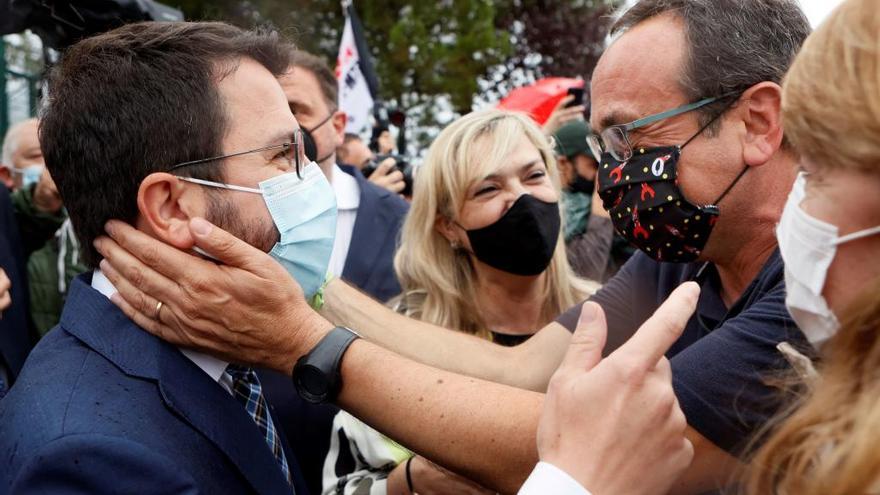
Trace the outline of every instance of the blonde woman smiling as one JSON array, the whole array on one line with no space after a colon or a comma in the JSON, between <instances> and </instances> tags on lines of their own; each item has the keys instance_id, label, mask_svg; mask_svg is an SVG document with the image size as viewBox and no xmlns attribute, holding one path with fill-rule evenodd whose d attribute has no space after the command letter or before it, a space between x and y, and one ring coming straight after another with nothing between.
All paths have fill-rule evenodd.
<instances>
[{"instance_id":1,"label":"blonde woman smiling","mask_svg":"<svg viewBox=\"0 0 880 495\"><path fill-rule=\"evenodd\" d=\"M409 316L491 340L502 345L515 345L524 341L566 309L588 297L598 286L574 275L567 261L561 227L559 179L551 143L527 116L492 109L467 115L446 128L432 145L417 178L410 212L405 222L394 265L404 293L395 303L396 308ZM352 494L360 487L372 494L421 493L481 493L481 489L411 454L343 412L335 420L330 452L324 470L324 493ZM353 463L339 462L351 458Z\"/></svg>"}]
</instances>

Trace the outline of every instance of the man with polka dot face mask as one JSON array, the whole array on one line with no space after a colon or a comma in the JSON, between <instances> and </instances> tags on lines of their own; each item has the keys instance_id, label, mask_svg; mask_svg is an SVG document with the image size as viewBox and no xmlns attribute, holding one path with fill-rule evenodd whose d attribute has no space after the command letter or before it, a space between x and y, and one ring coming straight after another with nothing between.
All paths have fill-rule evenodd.
<instances>
[{"instance_id":1,"label":"man with polka dot face mask","mask_svg":"<svg viewBox=\"0 0 880 495\"><path fill-rule=\"evenodd\" d=\"M592 153L599 162L599 193L617 231L646 254L657 261L692 262L700 257L719 214L718 204L749 169L744 166L742 171L714 202L701 207L687 200L678 183L678 166L682 149L699 136L730 107L738 93L733 93L714 98L708 98L625 124L608 127L600 134L587 137ZM665 119L689 112L724 99L730 100L720 111L681 146L656 147L633 149L628 138L629 132Z\"/></svg>"}]
</instances>

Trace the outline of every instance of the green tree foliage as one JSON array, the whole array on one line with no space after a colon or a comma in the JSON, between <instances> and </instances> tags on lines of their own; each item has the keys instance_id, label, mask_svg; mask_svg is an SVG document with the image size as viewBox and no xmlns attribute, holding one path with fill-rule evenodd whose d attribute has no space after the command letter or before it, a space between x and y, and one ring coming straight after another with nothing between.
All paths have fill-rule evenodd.
<instances>
[{"instance_id":1,"label":"green tree foliage","mask_svg":"<svg viewBox=\"0 0 880 495\"><path fill-rule=\"evenodd\" d=\"M469 112L477 102L495 102L514 87L551 75L589 78L606 37L608 20L604 18L622 0L353 0L364 26L379 80L381 95L390 108L398 108L408 115L408 127L415 132L414 141L425 143L430 141L438 126L442 126L457 115ZM270 25L280 30L304 49L324 56L333 68L345 19L339 0L179 0L177 4L191 20L211 19L224 20L243 27Z\"/></svg>"},{"instance_id":2,"label":"green tree foliage","mask_svg":"<svg viewBox=\"0 0 880 495\"><path fill-rule=\"evenodd\" d=\"M498 10L503 13L496 20L496 25L512 34L514 46L512 52L505 62L494 69L490 76L492 84L486 90L491 98L501 98L519 83L527 83L539 78L551 76L591 78L593 70L604 48L612 12L625 2L618 0L500 0L507 5Z\"/></svg>"},{"instance_id":3,"label":"green tree foliage","mask_svg":"<svg viewBox=\"0 0 880 495\"><path fill-rule=\"evenodd\" d=\"M367 30L368 43L375 61L383 98L401 103L405 100L421 100L413 95L425 96L448 95L458 113L470 110L474 94L478 92L477 79L494 66L503 62L511 52L511 43L505 30L496 25L497 7L489 0L421 1L403 0L357 1L355 6ZM339 1L321 0L284 2L255 0L246 2L228 0L216 2L186 0L180 4L189 19L222 19L248 27L263 24L270 24L282 30L304 49L321 54L334 64L344 18ZM416 105L422 101L410 101Z\"/></svg>"}]
</instances>

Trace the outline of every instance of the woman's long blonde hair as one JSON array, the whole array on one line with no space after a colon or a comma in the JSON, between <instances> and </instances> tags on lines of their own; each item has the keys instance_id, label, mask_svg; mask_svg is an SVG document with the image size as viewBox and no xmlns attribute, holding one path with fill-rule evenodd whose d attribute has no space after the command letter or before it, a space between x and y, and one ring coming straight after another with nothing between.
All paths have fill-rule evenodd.
<instances>
[{"instance_id":1,"label":"woman's long blonde hair","mask_svg":"<svg viewBox=\"0 0 880 495\"><path fill-rule=\"evenodd\" d=\"M524 136L539 150L553 184L559 189L558 171L549 140L529 118L517 113L495 110L472 113L459 119L441 132L430 148L424 163L418 171L411 208L402 229L401 244L395 259L395 267L405 300L414 294L419 306L414 315L425 321L485 337L487 332L476 301L475 272L467 253L455 248L434 226L438 218L457 219L465 201L467 190L477 181L506 165L505 160ZM542 319L548 321L591 294L596 285L576 277L568 264L563 236L561 232L553 257L545 273Z\"/></svg>"},{"instance_id":2,"label":"woman's long blonde hair","mask_svg":"<svg viewBox=\"0 0 880 495\"><path fill-rule=\"evenodd\" d=\"M860 495L878 492L880 477L880 334L880 280L874 280L841 317L841 331L822 348L824 360L818 378L807 386L807 391L753 459L746 489L749 494L820 495ZM792 67L784 85L783 104L785 132L795 148L819 167L865 171L880 175L880 6L876 0L848 0L808 39Z\"/></svg>"}]
</instances>

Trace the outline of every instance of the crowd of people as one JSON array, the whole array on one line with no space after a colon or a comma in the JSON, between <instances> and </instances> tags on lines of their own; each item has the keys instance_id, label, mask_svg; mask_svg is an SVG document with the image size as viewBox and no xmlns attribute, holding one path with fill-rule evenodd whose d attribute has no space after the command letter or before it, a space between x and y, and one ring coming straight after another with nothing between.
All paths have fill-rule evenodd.
<instances>
[{"instance_id":1,"label":"crowd of people","mask_svg":"<svg viewBox=\"0 0 880 495\"><path fill-rule=\"evenodd\" d=\"M451 123L433 141L416 173L402 163L388 128L377 125L370 140L348 133L334 74L324 61L271 31L247 31L219 22L137 23L83 40L68 48L51 71L41 118L18 123L4 137L0 170L0 456L0 493L276 493L362 495L503 493L581 495L722 493L836 495L880 493L880 457L872 446L880 402L880 193L880 12L874 0L845 0L814 33L796 0L638 0L619 17L590 81L589 115L565 97L543 127L524 114L494 108L475 111Z\"/></svg>"}]
</instances>

